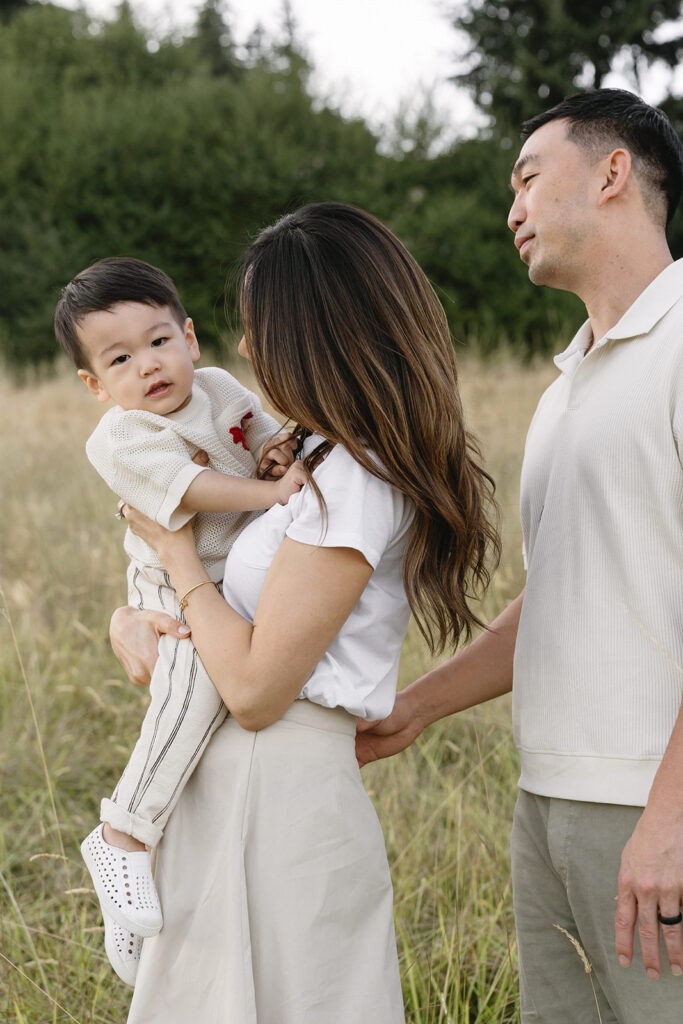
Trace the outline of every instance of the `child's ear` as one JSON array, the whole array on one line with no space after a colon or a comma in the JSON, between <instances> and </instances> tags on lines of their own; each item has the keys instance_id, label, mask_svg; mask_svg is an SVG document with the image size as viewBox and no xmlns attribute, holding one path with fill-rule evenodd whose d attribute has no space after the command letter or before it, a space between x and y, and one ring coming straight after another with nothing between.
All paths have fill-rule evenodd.
<instances>
[{"instance_id":1,"label":"child's ear","mask_svg":"<svg viewBox=\"0 0 683 1024\"><path fill-rule=\"evenodd\" d=\"M184 324L184 334L187 346L193 362L196 361L200 358L200 353L197 339L195 333L192 318L187 318Z\"/></svg>"},{"instance_id":2,"label":"child's ear","mask_svg":"<svg viewBox=\"0 0 683 1024\"><path fill-rule=\"evenodd\" d=\"M99 379L87 370L81 369L77 371L79 377L84 383L88 389L98 401L103 402L109 401L110 397L109 393L105 391Z\"/></svg>"}]
</instances>

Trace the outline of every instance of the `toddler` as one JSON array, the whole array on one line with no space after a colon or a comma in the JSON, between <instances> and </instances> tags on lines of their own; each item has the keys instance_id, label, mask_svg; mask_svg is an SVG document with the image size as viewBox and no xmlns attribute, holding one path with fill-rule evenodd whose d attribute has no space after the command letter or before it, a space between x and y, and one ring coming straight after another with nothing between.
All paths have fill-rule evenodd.
<instances>
[{"instance_id":1,"label":"toddler","mask_svg":"<svg viewBox=\"0 0 683 1024\"><path fill-rule=\"evenodd\" d=\"M284 475L275 480L254 479L257 462L252 454L281 429L261 408L259 400L224 369L193 367L200 354L196 336L171 279L159 269L136 259L114 258L99 261L76 276L63 291L55 313L55 336L76 364L80 377L97 400L117 403L103 417L86 445L87 457L119 498L173 531L192 519L199 554L213 583L219 587L227 554L236 536L256 512L287 501L306 481L305 471L297 462L284 471L292 457L287 448L275 447L267 455ZM143 938L156 934L162 926L162 915L152 875L150 849L156 846L182 789L214 731L220 726L228 713L204 669L191 640L162 635L150 687L150 702L135 749L111 798L101 801L101 822L80 846L103 911L106 953L119 977L133 985ZM180 619L194 589L178 597L155 551L128 530L123 544L129 557L128 600L134 607L162 610ZM208 454L208 468L192 462L199 450Z\"/></svg>"}]
</instances>

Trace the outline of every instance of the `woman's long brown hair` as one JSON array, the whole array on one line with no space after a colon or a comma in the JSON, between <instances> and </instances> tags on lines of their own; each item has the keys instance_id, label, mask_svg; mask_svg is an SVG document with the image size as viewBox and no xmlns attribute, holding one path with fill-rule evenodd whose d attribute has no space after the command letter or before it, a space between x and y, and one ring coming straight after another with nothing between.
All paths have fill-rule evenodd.
<instances>
[{"instance_id":1,"label":"woman's long brown hair","mask_svg":"<svg viewBox=\"0 0 683 1024\"><path fill-rule=\"evenodd\" d=\"M500 554L492 480L482 466L477 442L465 429L453 348L444 311L426 277L404 246L380 221L363 211L341 203L318 203L304 207L261 232L245 256L240 279L240 305L246 341L257 380L274 406L298 424L295 433L319 432L331 446L340 443L358 463L408 496L416 507L403 560L403 581L412 612L432 651L440 651L483 624L468 603L489 583L490 569ZM315 451L308 460L310 467L321 454Z\"/></svg>"}]
</instances>

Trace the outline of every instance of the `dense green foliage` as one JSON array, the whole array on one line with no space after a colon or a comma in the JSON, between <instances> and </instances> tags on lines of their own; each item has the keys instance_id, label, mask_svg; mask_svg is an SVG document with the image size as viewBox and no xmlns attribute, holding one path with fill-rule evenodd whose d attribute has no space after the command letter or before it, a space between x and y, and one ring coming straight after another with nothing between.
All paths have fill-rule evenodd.
<instances>
[{"instance_id":1,"label":"dense green foliage","mask_svg":"<svg viewBox=\"0 0 683 1024\"><path fill-rule=\"evenodd\" d=\"M224 317L220 308L225 277L251 232L307 198L333 195L356 200L377 172L376 140L361 121L346 121L330 109L316 109L305 88L306 64L283 45L251 56L248 65L220 64L204 33L179 43L165 42L153 53L125 10L94 36L86 16L50 6L35 6L19 13L0 33L0 216L5 240L0 255L2 346L12 361L33 361L52 352L51 315L60 287L82 267L105 255L133 254L164 266L174 278L203 335L214 336Z\"/></svg>"},{"instance_id":2,"label":"dense green foliage","mask_svg":"<svg viewBox=\"0 0 683 1024\"><path fill-rule=\"evenodd\" d=\"M223 305L224 286L243 248L260 227L305 202L326 199L346 200L375 212L399 234L423 265L442 298L455 336L490 352L502 342L526 354L553 346L581 319L581 305L569 295L531 287L504 224L510 199L506 184L518 142L494 123L481 137L438 150L439 125L427 115L402 124L393 150L359 118L349 120L314 96L309 87L310 68L286 9L279 38L269 39L256 30L246 45L238 46L230 33L221 0L206 0L191 33L157 39L142 31L125 2L113 20L102 22L48 3L4 2L0 19L0 270L0 356L15 366L36 364L55 355L51 315L61 287L80 269L102 256L129 254L160 264L173 276L203 342L215 346L226 333ZM483 4L472 1L460 18L492 72L508 83L525 84L524 115L545 106L530 68L543 51L539 40L558 31L556 17L570 5L528 0ZM627 30L623 0L613 0L608 21L614 28L606 61L627 41L635 61L671 56L677 49L656 50L645 29L646 19L671 15L678 3L628 3L634 24ZM604 71L589 45L607 15L587 4L581 39L567 61L556 48L546 63L553 97L572 90L581 60L596 67L596 83ZM494 26L518 25L489 47L482 18ZM533 49L518 26L533 13ZM683 120L682 104L669 100L673 120ZM234 317L234 296L228 287L228 310ZM682 229L673 225L674 249ZM474 93L484 105L483 85Z\"/></svg>"}]
</instances>

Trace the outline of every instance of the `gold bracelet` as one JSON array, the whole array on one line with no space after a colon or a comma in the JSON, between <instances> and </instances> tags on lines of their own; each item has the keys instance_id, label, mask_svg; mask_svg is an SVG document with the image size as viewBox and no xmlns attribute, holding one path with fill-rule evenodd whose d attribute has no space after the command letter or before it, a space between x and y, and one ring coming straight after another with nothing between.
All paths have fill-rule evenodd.
<instances>
[{"instance_id":1,"label":"gold bracelet","mask_svg":"<svg viewBox=\"0 0 683 1024\"><path fill-rule=\"evenodd\" d=\"M209 584L213 584L213 581L209 579L201 582L195 585L188 590L180 600L179 605L180 611L183 612L187 606L188 602L188 598L191 593L197 589L205 585Z\"/></svg>"}]
</instances>

